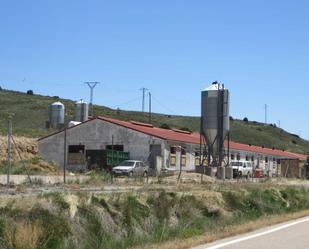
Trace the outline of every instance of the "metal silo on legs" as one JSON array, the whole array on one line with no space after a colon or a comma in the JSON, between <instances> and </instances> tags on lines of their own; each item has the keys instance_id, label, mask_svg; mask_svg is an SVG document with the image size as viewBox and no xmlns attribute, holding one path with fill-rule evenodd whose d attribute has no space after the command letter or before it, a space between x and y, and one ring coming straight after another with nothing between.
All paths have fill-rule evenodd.
<instances>
[{"instance_id":1,"label":"metal silo on legs","mask_svg":"<svg viewBox=\"0 0 309 249\"><path fill-rule=\"evenodd\" d=\"M204 161L207 157L207 165L214 167L221 167L224 157L224 142L228 137L230 128L229 119L229 91L223 87L225 86L215 82L207 88L202 92L201 115L201 133L204 138L206 142L207 148L207 155L204 153Z\"/></svg>"}]
</instances>

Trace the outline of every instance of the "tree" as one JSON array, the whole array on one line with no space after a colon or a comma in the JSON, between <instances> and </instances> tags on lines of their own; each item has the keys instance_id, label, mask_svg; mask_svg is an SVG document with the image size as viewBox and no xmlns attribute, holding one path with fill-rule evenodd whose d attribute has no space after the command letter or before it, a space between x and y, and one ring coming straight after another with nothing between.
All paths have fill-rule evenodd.
<instances>
[{"instance_id":1,"label":"tree","mask_svg":"<svg viewBox=\"0 0 309 249\"><path fill-rule=\"evenodd\" d=\"M27 93L29 95L33 95L33 93L34 95L33 90L28 90Z\"/></svg>"},{"instance_id":2,"label":"tree","mask_svg":"<svg viewBox=\"0 0 309 249\"><path fill-rule=\"evenodd\" d=\"M242 120L247 123L249 122L247 121L249 121L247 117L246 117Z\"/></svg>"}]
</instances>

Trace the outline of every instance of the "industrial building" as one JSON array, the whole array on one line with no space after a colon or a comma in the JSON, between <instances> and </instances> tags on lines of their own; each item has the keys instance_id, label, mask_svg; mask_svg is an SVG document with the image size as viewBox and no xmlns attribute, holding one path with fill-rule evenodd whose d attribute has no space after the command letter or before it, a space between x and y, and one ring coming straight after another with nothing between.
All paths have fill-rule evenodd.
<instances>
[{"instance_id":1,"label":"industrial building","mask_svg":"<svg viewBox=\"0 0 309 249\"><path fill-rule=\"evenodd\" d=\"M300 176L304 174L304 163L307 157L303 155L280 150L242 144L230 141L229 107L230 101L229 91L220 83L215 82L201 92L201 134L175 129L165 129L154 127L153 125L134 121L127 122L105 117L98 117L88 120L88 104L82 100L75 103L75 120L70 122L67 128L43 138L39 139L38 147L40 155L49 161L53 161L62 167L74 171L84 171L94 168L108 169L125 159L141 160L148 163L154 175L163 171L197 171L212 175L216 171L219 178L224 179L226 171L231 170L228 166L230 161L251 161L253 166L269 176ZM64 117L65 109L63 103L57 102L50 105L48 127L59 128L64 127Z\"/></svg>"},{"instance_id":2,"label":"industrial building","mask_svg":"<svg viewBox=\"0 0 309 249\"><path fill-rule=\"evenodd\" d=\"M39 139L38 147L40 155L49 161L53 161L62 167L66 164L68 170L78 171L80 170L84 171L93 167L104 168L107 166L107 150L111 150L126 153L128 158L147 162L155 173L164 170L177 171L181 168L185 171L195 171L196 167L200 165L200 144L201 138L200 134L174 129L166 129L158 128L148 124L132 121L127 122L105 117L97 117L74 126ZM230 142L230 160L244 160L254 162L254 166L274 174L278 173L278 165L285 160L293 160L299 162L303 162L307 159L305 155L298 154L280 150ZM227 141L225 144L225 160L227 160Z\"/></svg>"}]
</instances>

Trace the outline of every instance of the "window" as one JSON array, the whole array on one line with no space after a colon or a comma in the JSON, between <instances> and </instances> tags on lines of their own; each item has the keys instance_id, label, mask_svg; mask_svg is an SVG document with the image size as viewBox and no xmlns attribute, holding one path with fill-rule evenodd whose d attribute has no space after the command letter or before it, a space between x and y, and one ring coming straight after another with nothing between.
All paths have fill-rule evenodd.
<instances>
[{"instance_id":1,"label":"window","mask_svg":"<svg viewBox=\"0 0 309 249\"><path fill-rule=\"evenodd\" d=\"M69 153L84 153L85 147L84 145L69 145Z\"/></svg>"},{"instance_id":2,"label":"window","mask_svg":"<svg viewBox=\"0 0 309 249\"><path fill-rule=\"evenodd\" d=\"M186 155L186 151L185 148L181 147L181 155Z\"/></svg>"},{"instance_id":3,"label":"window","mask_svg":"<svg viewBox=\"0 0 309 249\"><path fill-rule=\"evenodd\" d=\"M68 156L67 161L69 165L80 165L85 164L85 146L83 145L69 145L68 150Z\"/></svg>"},{"instance_id":4,"label":"window","mask_svg":"<svg viewBox=\"0 0 309 249\"><path fill-rule=\"evenodd\" d=\"M181 166L186 166L186 157L184 156L182 156L181 161Z\"/></svg>"},{"instance_id":5,"label":"window","mask_svg":"<svg viewBox=\"0 0 309 249\"><path fill-rule=\"evenodd\" d=\"M175 146L171 146L170 149L170 164L171 166L175 166L176 164L176 148Z\"/></svg>"},{"instance_id":6,"label":"window","mask_svg":"<svg viewBox=\"0 0 309 249\"><path fill-rule=\"evenodd\" d=\"M130 167L134 166L135 162L133 161L124 161L119 165L124 166L130 166Z\"/></svg>"},{"instance_id":7,"label":"window","mask_svg":"<svg viewBox=\"0 0 309 249\"><path fill-rule=\"evenodd\" d=\"M176 156L175 155L171 155L171 160L170 158L171 164L171 166L176 166Z\"/></svg>"},{"instance_id":8,"label":"window","mask_svg":"<svg viewBox=\"0 0 309 249\"><path fill-rule=\"evenodd\" d=\"M181 166L186 166L186 148L185 147L181 147Z\"/></svg>"},{"instance_id":9,"label":"window","mask_svg":"<svg viewBox=\"0 0 309 249\"><path fill-rule=\"evenodd\" d=\"M199 150L197 151L196 149L195 154L195 166L199 166L200 164L200 151Z\"/></svg>"},{"instance_id":10,"label":"window","mask_svg":"<svg viewBox=\"0 0 309 249\"><path fill-rule=\"evenodd\" d=\"M170 148L170 153L172 154L176 154L176 147L172 146Z\"/></svg>"}]
</instances>

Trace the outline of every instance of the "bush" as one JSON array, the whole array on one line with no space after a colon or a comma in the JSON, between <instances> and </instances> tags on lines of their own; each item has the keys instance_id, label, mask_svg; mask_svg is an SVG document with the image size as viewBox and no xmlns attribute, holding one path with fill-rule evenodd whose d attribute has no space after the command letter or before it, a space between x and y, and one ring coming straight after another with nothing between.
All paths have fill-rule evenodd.
<instances>
[{"instance_id":1,"label":"bush","mask_svg":"<svg viewBox=\"0 0 309 249\"><path fill-rule=\"evenodd\" d=\"M34 95L33 90L28 90L27 93L29 95L33 95L33 93Z\"/></svg>"},{"instance_id":2,"label":"bush","mask_svg":"<svg viewBox=\"0 0 309 249\"><path fill-rule=\"evenodd\" d=\"M247 117L246 117L242 120L247 123L249 122L249 121Z\"/></svg>"},{"instance_id":3,"label":"bush","mask_svg":"<svg viewBox=\"0 0 309 249\"><path fill-rule=\"evenodd\" d=\"M171 128L168 124L164 123L160 126L160 128L167 129L171 129Z\"/></svg>"}]
</instances>

